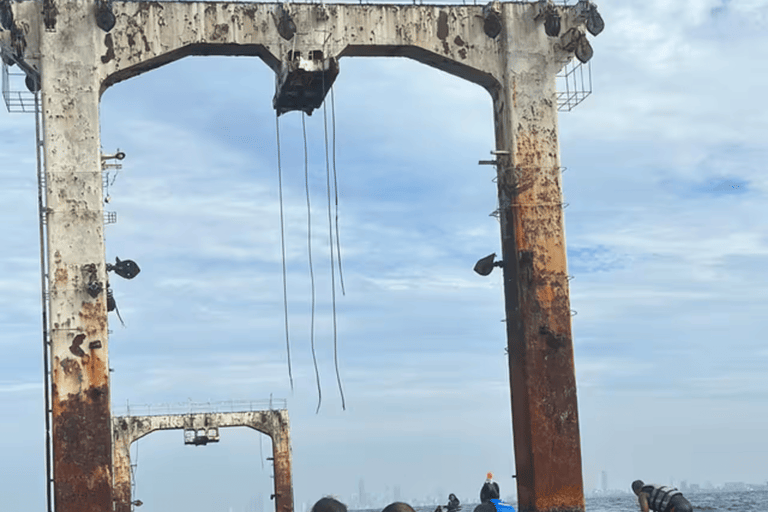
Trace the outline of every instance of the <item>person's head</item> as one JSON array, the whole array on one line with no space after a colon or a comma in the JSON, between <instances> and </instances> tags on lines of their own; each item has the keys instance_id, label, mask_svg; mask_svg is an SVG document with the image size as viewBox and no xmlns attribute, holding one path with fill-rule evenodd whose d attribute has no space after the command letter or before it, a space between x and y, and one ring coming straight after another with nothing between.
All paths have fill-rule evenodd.
<instances>
[{"instance_id":1,"label":"person's head","mask_svg":"<svg viewBox=\"0 0 768 512\"><path fill-rule=\"evenodd\" d=\"M347 512L347 507L342 503L334 498L330 497L324 497L317 501L313 507L311 512Z\"/></svg>"},{"instance_id":2,"label":"person's head","mask_svg":"<svg viewBox=\"0 0 768 512\"><path fill-rule=\"evenodd\" d=\"M635 480L632 484L632 488L633 492L637 495L641 492L640 491L644 485L644 482L641 480Z\"/></svg>"},{"instance_id":3,"label":"person's head","mask_svg":"<svg viewBox=\"0 0 768 512\"><path fill-rule=\"evenodd\" d=\"M402 502L393 502L385 507L381 512L415 512L411 506L406 503Z\"/></svg>"},{"instance_id":4,"label":"person's head","mask_svg":"<svg viewBox=\"0 0 768 512\"><path fill-rule=\"evenodd\" d=\"M455 494L451 493L450 495L449 493L449 499L450 501L454 501L458 499L456 498Z\"/></svg>"},{"instance_id":5,"label":"person's head","mask_svg":"<svg viewBox=\"0 0 768 512\"><path fill-rule=\"evenodd\" d=\"M481 503L487 502L491 499L500 499L500 492L499 488L498 483L494 482L486 481L481 489L480 493L480 497Z\"/></svg>"}]
</instances>

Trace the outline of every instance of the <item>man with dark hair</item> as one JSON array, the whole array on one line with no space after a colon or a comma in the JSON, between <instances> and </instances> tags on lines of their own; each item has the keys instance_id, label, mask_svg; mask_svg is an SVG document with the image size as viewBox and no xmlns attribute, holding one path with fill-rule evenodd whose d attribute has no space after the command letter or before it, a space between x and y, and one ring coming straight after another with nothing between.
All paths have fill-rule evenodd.
<instances>
[{"instance_id":1,"label":"man with dark hair","mask_svg":"<svg viewBox=\"0 0 768 512\"><path fill-rule=\"evenodd\" d=\"M646 484L641 480L637 480L632 483L632 490L638 497L639 504L642 512L692 512L692 505L682 494L679 490L673 487L664 486L660 486L653 484Z\"/></svg>"},{"instance_id":2,"label":"man with dark hair","mask_svg":"<svg viewBox=\"0 0 768 512\"><path fill-rule=\"evenodd\" d=\"M402 502L393 502L385 507L382 512L415 512L413 508L409 504Z\"/></svg>"},{"instance_id":3,"label":"man with dark hair","mask_svg":"<svg viewBox=\"0 0 768 512\"><path fill-rule=\"evenodd\" d=\"M347 512L347 507L342 503L334 498L330 497L324 497L319 500L315 504L312 509L312 512Z\"/></svg>"}]
</instances>

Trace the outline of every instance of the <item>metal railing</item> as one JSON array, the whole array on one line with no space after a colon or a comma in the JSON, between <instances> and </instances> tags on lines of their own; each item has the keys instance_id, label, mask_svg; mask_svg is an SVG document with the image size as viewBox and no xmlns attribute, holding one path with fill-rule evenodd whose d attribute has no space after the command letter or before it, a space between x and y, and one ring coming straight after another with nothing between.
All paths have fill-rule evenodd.
<instances>
[{"instance_id":1,"label":"metal railing","mask_svg":"<svg viewBox=\"0 0 768 512\"><path fill-rule=\"evenodd\" d=\"M186 402L151 404L132 404L128 402L122 407L113 407L113 416L153 416L179 414L206 413L251 412L257 411L287 409L287 399L269 399L256 400L237 400L210 402Z\"/></svg>"}]
</instances>

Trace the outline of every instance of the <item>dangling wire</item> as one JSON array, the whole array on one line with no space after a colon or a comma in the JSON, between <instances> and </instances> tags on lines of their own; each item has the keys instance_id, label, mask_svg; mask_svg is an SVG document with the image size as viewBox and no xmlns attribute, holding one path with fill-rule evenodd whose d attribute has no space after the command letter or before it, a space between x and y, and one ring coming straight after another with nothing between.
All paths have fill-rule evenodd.
<instances>
[{"instance_id":1,"label":"dangling wire","mask_svg":"<svg viewBox=\"0 0 768 512\"><path fill-rule=\"evenodd\" d=\"M311 324L310 335L311 347L318 391L318 402L316 415L319 411L322 399L321 389L315 349L314 342L315 304L315 287L312 257L311 228L311 218L310 195L308 171L308 154L305 115L302 111L302 125L304 145L305 181L307 203L308 231L308 256L311 286Z\"/></svg>"},{"instance_id":2,"label":"dangling wire","mask_svg":"<svg viewBox=\"0 0 768 512\"><path fill-rule=\"evenodd\" d=\"M289 378L292 392L294 391L294 384L292 374L289 335L289 323L287 293L287 278L286 259L285 240L284 217L283 192L282 181L281 158L281 153L279 123L279 115L276 113L277 158L278 168L279 202L281 242L282 264L283 294L284 300L284 309L285 331Z\"/></svg>"},{"instance_id":3,"label":"dangling wire","mask_svg":"<svg viewBox=\"0 0 768 512\"><path fill-rule=\"evenodd\" d=\"M328 215L329 237L330 260L331 274L332 302L333 335L334 347L334 359L336 375L342 403L343 410L345 410L345 400L338 366L337 333L336 300L334 255L333 236L332 210L331 199L331 173L329 157L328 138L327 113L326 103L323 102L324 131L327 184L327 197Z\"/></svg>"},{"instance_id":4,"label":"dangling wire","mask_svg":"<svg viewBox=\"0 0 768 512\"><path fill-rule=\"evenodd\" d=\"M336 165L336 133L335 110L335 103L333 86L331 89L332 131L332 151L333 173L335 204L335 216L336 238L337 252L339 272L340 282L342 293L345 296L345 289L343 276L341 254L340 250L339 229L339 219L338 206L339 208L337 176Z\"/></svg>"}]
</instances>

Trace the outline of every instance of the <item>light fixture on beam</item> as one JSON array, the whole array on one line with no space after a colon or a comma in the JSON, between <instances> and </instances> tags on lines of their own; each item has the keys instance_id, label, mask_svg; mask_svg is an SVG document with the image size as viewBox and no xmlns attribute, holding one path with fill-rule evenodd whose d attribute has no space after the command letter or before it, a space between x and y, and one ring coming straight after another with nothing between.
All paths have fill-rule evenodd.
<instances>
[{"instance_id":1,"label":"light fixture on beam","mask_svg":"<svg viewBox=\"0 0 768 512\"><path fill-rule=\"evenodd\" d=\"M579 61L586 63L593 57L593 50L587 39L585 34L580 30L574 27L561 36L560 41L563 50L570 52L574 52Z\"/></svg>"},{"instance_id":2,"label":"light fixture on beam","mask_svg":"<svg viewBox=\"0 0 768 512\"><path fill-rule=\"evenodd\" d=\"M553 5L545 17L544 25L545 29L545 33L550 37L555 37L559 36L561 28L561 17L555 9Z\"/></svg>"},{"instance_id":3,"label":"light fixture on beam","mask_svg":"<svg viewBox=\"0 0 768 512\"><path fill-rule=\"evenodd\" d=\"M479 260L474 267L475 272L482 276L486 276L490 274L495 267L503 267L503 260L494 261L497 254L493 253Z\"/></svg>"},{"instance_id":4,"label":"light fixture on beam","mask_svg":"<svg viewBox=\"0 0 768 512\"><path fill-rule=\"evenodd\" d=\"M11 6L11 0L0 0L0 26L6 30L10 30L13 25L14 19L13 12Z\"/></svg>"},{"instance_id":5,"label":"light fixture on beam","mask_svg":"<svg viewBox=\"0 0 768 512\"><path fill-rule=\"evenodd\" d=\"M593 36L597 36L599 34L604 30L605 24L603 19L597 10L597 6L590 3L590 8L587 17L585 25L587 29Z\"/></svg>"},{"instance_id":6,"label":"light fixture on beam","mask_svg":"<svg viewBox=\"0 0 768 512\"><path fill-rule=\"evenodd\" d=\"M116 257L116 262L114 265L107 263L106 268L107 271L113 271L119 276L129 280L134 278L140 271L139 267L133 260L121 260Z\"/></svg>"},{"instance_id":7,"label":"light fixture on beam","mask_svg":"<svg viewBox=\"0 0 768 512\"><path fill-rule=\"evenodd\" d=\"M109 32L114 27L116 22L116 18L113 11L112 0L96 0L96 25L105 32Z\"/></svg>"},{"instance_id":8,"label":"light fixture on beam","mask_svg":"<svg viewBox=\"0 0 768 512\"><path fill-rule=\"evenodd\" d=\"M561 18L559 13L554 5L550 0L540 0L538 3L538 12L533 19L536 21L544 20L545 33L550 37L556 37L560 35L561 27Z\"/></svg>"},{"instance_id":9,"label":"light fixture on beam","mask_svg":"<svg viewBox=\"0 0 768 512\"><path fill-rule=\"evenodd\" d=\"M605 26L604 21L599 13L595 4L588 0L580 0L575 7L578 22L584 22L587 30L594 36L596 36L603 31Z\"/></svg>"},{"instance_id":10,"label":"light fixture on beam","mask_svg":"<svg viewBox=\"0 0 768 512\"><path fill-rule=\"evenodd\" d=\"M484 31L489 38L495 38L499 35L502 29L501 10L499 2L494 1L483 7L482 13L484 20Z\"/></svg>"},{"instance_id":11,"label":"light fixture on beam","mask_svg":"<svg viewBox=\"0 0 768 512\"><path fill-rule=\"evenodd\" d=\"M291 40L294 36L297 30L296 25L290 13L289 7L287 3L278 6L275 11L275 21L279 35L287 40Z\"/></svg>"}]
</instances>

